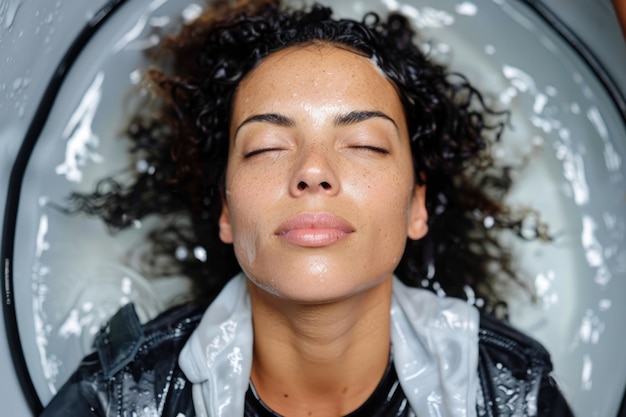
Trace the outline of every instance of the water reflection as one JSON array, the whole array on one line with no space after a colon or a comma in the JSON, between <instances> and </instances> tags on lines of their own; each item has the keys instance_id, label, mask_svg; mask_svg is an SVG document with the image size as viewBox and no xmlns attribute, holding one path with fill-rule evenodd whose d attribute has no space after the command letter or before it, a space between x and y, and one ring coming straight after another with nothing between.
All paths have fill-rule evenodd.
<instances>
[{"instance_id":1,"label":"water reflection","mask_svg":"<svg viewBox=\"0 0 626 417\"><path fill-rule=\"evenodd\" d=\"M78 106L71 116L65 128L62 133L62 137L66 142L65 161L56 167L55 172L59 175L63 175L68 181L79 182L82 180L82 168L90 161L98 163L102 162L102 156L97 153L97 149L99 145L100 141L99 137L93 132L92 127L93 121L96 115L102 96L102 86L104 79L104 72L98 72L98 73L83 97Z\"/></svg>"},{"instance_id":2,"label":"water reflection","mask_svg":"<svg viewBox=\"0 0 626 417\"><path fill-rule=\"evenodd\" d=\"M11 28L17 14L18 10L23 3L19 0L0 0L0 23L6 31Z\"/></svg>"}]
</instances>

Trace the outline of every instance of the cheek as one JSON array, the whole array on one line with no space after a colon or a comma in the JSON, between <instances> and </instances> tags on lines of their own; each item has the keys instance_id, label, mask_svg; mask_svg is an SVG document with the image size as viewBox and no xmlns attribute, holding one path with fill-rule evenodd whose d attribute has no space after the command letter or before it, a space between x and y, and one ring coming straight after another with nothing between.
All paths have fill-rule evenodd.
<instances>
[{"instance_id":1,"label":"cheek","mask_svg":"<svg viewBox=\"0 0 626 417\"><path fill-rule=\"evenodd\" d=\"M255 218L244 210L246 206L240 204L236 205L230 204L230 217L234 250L239 262L243 264L248 264L253 263L256 257L255 238L255 226L251 219ZM230 200L241 202L235 197Z\"/></svg>"},{"instance_id":2,"label":"cheek","mask_svg":"<svg viewBox=\"0 0 626 417\"><path fill-rule=\"evenodd\" d=\"M377 185L376 189L371 189L372 194L370 200L372 221L378 223L380 228L381 238L387 242L387 247L397 250L397 246L404 247L407 236L411 213L412 196L414 187L411 175L401 171L397 171L384 176L384 179L376 183Z\"/></svg>"},{"instance_id":3,"label":"cheek","mask_svg":"<svg viewBox=\"0 0 626 417\"><path fill-rule=\"evenodd\" d=\"M410 179L410 176L398 171L393 170L388 172L380 173L365 177L367 187L362 187L368 195L368 198L379 213L382 219L392 220L401 218L405 220L409 211L412 191L414 187Z\"/></svg>"},{"instance_id":4,"label":"cheek","mask_svg":"<svg viewBox=\"0 0 626 417\"><path fill-rule=\"evenodd\" d=\"M235 254L243 268L253 265L257 259L258 251L267 235L272 233L267 224L268 213L272 213L272 201L276 201L276 195L271 192L277 186L265 177L247 174L237 176L238 180L228 182L227 195ZM256 180L263 177L263 181Z\"/></svg>"},{"instance_id":5,"label":"cheek","mask_svg":"<svg viewBox=\"0 0 626 417\"><path fill-rule=\"evenodd\" d=\"M228 201L233 242L233 246L237 257L241 263L252 263L256 257L255 240L255 234L254 213L250 213L251 204L257 197L252 187L248 187L245 182L238 181L234 182L227 182L226 196Z\"/></svg>"}]
</instances>

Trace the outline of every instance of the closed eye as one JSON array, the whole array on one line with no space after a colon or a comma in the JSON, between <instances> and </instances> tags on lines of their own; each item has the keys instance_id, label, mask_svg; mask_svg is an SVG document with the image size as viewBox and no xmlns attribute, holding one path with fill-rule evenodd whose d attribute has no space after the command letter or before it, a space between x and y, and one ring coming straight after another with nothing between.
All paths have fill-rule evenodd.
<instances>
[{"instance_id":1,"label":"closed eye","mask_svg":"<svg viewBox=\"0 0 626 417\"><path fill-rule=\"evenodd\" d=\"M266 148L256 149L248 152L243 155L244 159L250 158L256 155L258 155L264 153L276 151L281 151L285 149L281 148L275 148L271 147L273 148Z\"/></svg>"},{"instance_id":2,"label":"closed eye","mask_svg":"<svg viewBox=\"0 0 626 417\"><path fill-rule=\"evenodd\" d=\"M376 146L370 145L356 145L351 147L355 149L360 149L382 154L388 154L391 152L390 151L384 148Z\"/></svg>"}]
</instances>

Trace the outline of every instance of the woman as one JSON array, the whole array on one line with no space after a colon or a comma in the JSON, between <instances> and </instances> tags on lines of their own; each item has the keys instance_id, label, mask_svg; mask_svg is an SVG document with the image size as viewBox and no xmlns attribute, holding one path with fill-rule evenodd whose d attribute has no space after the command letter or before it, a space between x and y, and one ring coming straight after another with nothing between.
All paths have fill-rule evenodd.
<instances>
[{"instance_id":1,"label":"woman","mask_svg":"<svg viewBox=\"0 0 626 417\"><path fill-rule=\"evenodd\" d=\"M131 186L110 190L108 180L91 196L76 196L83 209L95 211L116 227L151 213L187 213L192 227L170 226L153 237L157 256L180 244L202 245L212 259L201 265L181 256L182 270L198 278L198 291L211 305L195 303L177 307L141 327L131 305L118 312L96 338L96 348L48 406L43 415L360 416L572 415L552 379L548 354L538 343L512 330L466 302L413 287L427 287L459 297L472 290L486 299L486 309L495 310L497 277L512 273L507 252L498 248L490 227L516 230L524 219L496 201L507 188L506 166L498 168L485 152L490 129L499 133L498 113L474 107L483 98L459 76L454 83L441 67L429 61L412 43L413 34L405 18L393 15L386 23L369 14L362 22L332 20L329 9L286 10L275 1L243 2L233 6L221 1L164 45L173 52L172 76L156 70L149 74L161 97L159 116L141 115L129 128L139 154L157 168L153 174L140 174ZM493 273L494 260L502 270Z\"/></svg>"}]
</instances>

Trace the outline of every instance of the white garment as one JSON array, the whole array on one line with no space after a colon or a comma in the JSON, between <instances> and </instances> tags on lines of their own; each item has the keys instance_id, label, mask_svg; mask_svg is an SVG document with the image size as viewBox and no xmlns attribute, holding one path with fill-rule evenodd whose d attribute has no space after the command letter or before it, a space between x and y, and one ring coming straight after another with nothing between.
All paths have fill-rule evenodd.
<instances>
[{"instance_id":1,"label":"white garment","mask_svg":"<svg viewBox=\"0 0 626 417\"><path fill-rule=\"evenodd\" d=\"M425 290L408 287L394 277L392 305L390 313L392 353L400 384L414 412L421 417L475 417L476 409L479 314L474 307L458 299L439 297ZM248 388L252 361L253 332L249 294L245 275L239 274L230 281L206 311L201 321L180 353L179 360L180 367L193 385L192 391L195 410L199 417L243 417L246 392Z\"/></svg>"}]
</instances>

